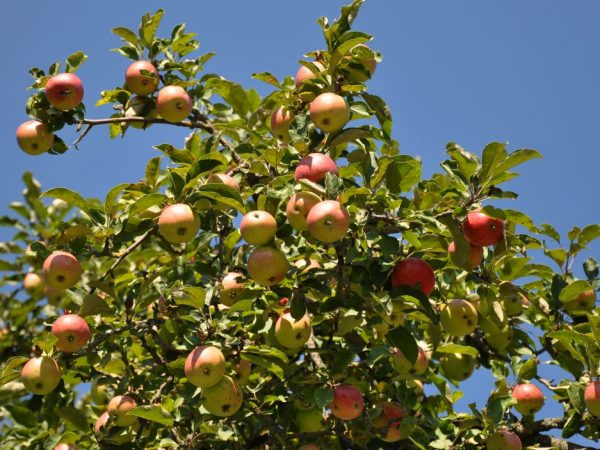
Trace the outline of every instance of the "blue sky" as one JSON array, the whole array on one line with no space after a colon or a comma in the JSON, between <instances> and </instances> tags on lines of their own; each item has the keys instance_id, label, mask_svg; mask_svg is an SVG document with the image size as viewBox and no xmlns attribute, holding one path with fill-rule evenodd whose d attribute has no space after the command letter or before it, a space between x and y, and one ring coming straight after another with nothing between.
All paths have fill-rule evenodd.
<instances>
[{"instance_id":1,"label":"blue sky","mask_svg":"<svg viewBox=\"0 0 600 450\"><path fill-rule=\"evenodd\" d=\"M600 3L592 0L563 1L529 0L448 1L444 0L367 1L354 27L375 36L371 46L385 57L368 89L386 99L394 116L394 135L404 153L421 156L427 176L437 169L449 140L478 153L488 141L507 141L511 150L524 147L539 149L546 158L528 163L521 171L523 177L510 183L510 188L520 193L519 200L499 204L528 212L536 223L551 223L564 234L571 226L600 222L598 193L599 142L597 137L600 97L599 27ZM4 87L0 134L4 159L0 188L0 215L8 212L7 203L19 199L22 191L21 174L30 169L46 188L65 185L87 197L103 197L110 186L143 178L145 161L159 153L150 147L167 142L179 145L187 132L180 128L155 126L145 132L131 130L127 140L109 140L106 129L94 129L82 144L80 151L73 150L64 155L32 157L18 150L13 131L26 117L24 111L30 67L45 68L81 48L91 57L78 72L85 85L89 117L107 117L111 109L93 107L100 91L122 85L127 60L108 49L119 46L120 41L109 29L121 25L136 29L142 13L164 7L167 13L160 31L166 35L176 23L186 22L190 31L198 32L202 51L216 51L217 55L205 68L267 94L269 87L250 78L250 73L268 71L280 77L295 73L301 54L325 46L315 18L324 15L334 18L344 2L340 0L291 2L273 1L249 2L222 0L215 2L186 1L172 2L85 2L66 0L52 3L34 0L26 2L7 2L0 17L0 36L5 48L2 76ZM463 406L489 392L489 378L481 373L470 383ZM561 408L550 399L544 413L558 415ZM586 256L599 255L600 245L595 243ZM75 140L72 132L59 133L68 142ZM0 230L0 238L7 239L6 230Z\"/></svg>"}]
</instances>

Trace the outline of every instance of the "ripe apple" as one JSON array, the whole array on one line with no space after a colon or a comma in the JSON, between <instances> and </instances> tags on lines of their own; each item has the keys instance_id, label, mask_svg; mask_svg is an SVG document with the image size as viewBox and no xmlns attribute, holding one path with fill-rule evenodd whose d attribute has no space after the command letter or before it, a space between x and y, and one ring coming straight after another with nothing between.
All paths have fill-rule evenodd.
<instances>
[{"instance_id":1,"label":"ripe apple","mask_svg":"<svg viewBox=\"0 0 600 450\"><path fill-rule=\"evenodd\" d=\"M520 438L514 433L510 431L506 430L498 430L487 439L487 450L522 450L522 444Z\"/></svg>"},{"instance_id":2,"label":"ripe apple","mask_svg":"<svg viewBox=\"0 0 600 450\"><path fill-rule=\"evenodd\" d=\"M252 366L251 362L243 359L240 360L232 366L235 372L235 378L238 383L242 386L244 386L248 384L251 373Z\"/></svg>"},{"instance_id":3,"label":"ripe apple","mask_svg":"<svg viewBox=\"0 0 600 450\"><path fill-rule=\"evenodd\" d=\"M79 77L72 73L61 73L51 77L47 82L45 88L45 92L48 102L55 108L59 110L66 111L75 108L81 104L84 94L83 84Z\"/></svg>"},{"instance_id":4,"label":"ripe apple","mask_svg":"<svg viewBox=\"0 0 600 450\"><path fill-rule=\"evenodd\" d=\"M217 183L224 184L234 189L239 192L240 190L240 186L237 180L231 176L224 174L219 173L215 173L210 175L207 179L207 183Z\"/></svg>"},{"instance_id":5,"label":"ripe apple","mask_svg":"<svg viewBox=\"0 0 600 450\"><path fill-rule=\"evenodd\" d=\"M333 392L333 399L330 403L330 409L333 415L342 420L351 420L357 418L362 414L364 407L364 402L362 393L357 387L347 384L341 384L336 386Z\"/></svg>"},{"instance_id":6,"label":"ripe apple","mask_svg":"<svg viewBox=\"0 0 600 450\"><path fill-rule=\"evenodd\" d=\"M310 337L312 330L310 317L306 313L303 317L297 320L292 317L289 309L286 309L283 314L280 315L275 324L275 336L278 342L283 346L289 348L298 348L304 345Z\"/></svg>"},{"instance_id":7,"label":"ripe apple","mask_svg":"<svg viewBox=\"0 0 600 450\"><path fill-rule=\"evenodd\" d=\"M394 369L405 378L410 378L415 375L420 375L426 372L429 365L429 358L425 351L419 346L418 351L417 359L414 364L409 361L399 348L394 349L391 358L391 362Z\"/></svg>"},{"instance_id":8,"label":"ripe apple","mask_svg":"<svg viewBox=\"0 0 600 450\"><path fill-rule=\"evenodd\" d=\"M236 302L239 297L244 291L244 281L237 282L237 278L243 279L244 277L241 273L235 272L228 272L223 278L221 282L220 291L220 303L221 303L227 306L232 306Z\"/></svg>"},{"instance_id":9,"label":"ripe apple","mask_svg":"<svg viewBox=\"0 0 600 450\"><path fill-rule=\"evenodd\" d=\"M81 267L79 262L75 256L70 253L62 251L55 251L46 258L43 264L43 275L45 280L48 285L56 289L60 289L64 290L73 287L81 279Z\"/></svg>"},{"instance_id":10,"label":"ripe apple","mask_svg":"<svg viewBox=\"0 0 600 450\"><path fill-rule=\"evenodd\" d=\"M137 407L136 401L128 395L119 395L112 398L107 407L107 411L112 421L116 426L123 427L132 425L137 421L137 417L133 416L128 416L127 413L131 410Z\"/></svg>"},{"instance_id":11,"label":"ripe apple","mask_svg":"<svg viewBox=\"0 0 600 450\"><path fill-rule=\"evenodd\" d=\"M157 89L159 82L158 73L154 65L147 61L136 61L129 65L126 71L125 77L126 79L126 84L130 91L135 94L141 96L146 96L152 94ZM153 76L144 75L141 71L143 70L152 74Z\"/></svg>"},{"instance_id":12,"label":"ripe apple","mask_svg":"<svg viewBox=\"0 0 600 450\"><path fill-rule=\"evenodd\" d=\"M90 336L90 330L86 320L75 314L67 314L57 318L52 327L52 333L59 339L55 346L60 350L70 353L75 352L85 346Z\"/></svg>"},{"instance_id":13,"label":"ripe apple","mask_svg":"<svg viewBox=\"0 0 600 450\"><path fill-rule=\"evenodd\" d=\"M202 389L202 394L203 400L202 404L207 411L212 414L221 417L228 417L234 414L241 408L243 401L243 392L237 381L228 376L224 376L219 382L212 386Z\"/></svg>"},{"instance_id":14,"label":"ripe apple","mask_svg":"<svg viewBox=\"0 0 600 450\"><path fill-rule=\"evenodd\" d=\"M494 245L502 238L504 231L504 221L488 216L476 209L476 210L469 212L463 224L463 232L465 237L471 244L482 247Z\"/></svg>"},{"instance_id":15,"label":"ripe apple","mask_svg":"<svg viewBox=\"0 0 600 450\"><path fill-rule=\"evenodd\" d=\"M125 107L125 111L124 115L126 118L131 117L142 117L148 119L154 119L157 117L157 113L155 103L153 99L145 97L136 96L129 99ZM127 125L137 129L143 129L148 127L152 124L147 124L143 122L126 122Z\"/></svg>"},{"instance_id":16,"label":"ripe apple","mask_svg":"<svg viewBox=\"0 0 600 450\"><path fill-rule=\"evenodd\" d=\"M476 329L478 322L478 313L472 303L462 299L455 299L447 303L441 312L440 319L443 329L452 336L466 336Z\"/></svg>"},{"instance_id":17,"label":"ripe apple","mask_svg":"<svg viewBox=\"0 0 600 450\"><path fill-rule=\"evenodd\" d=\"M285 277L289 269L289 263L284 253L277 249L269 246L262 246L255 249L248 258L247 267L248 272L251 278L258 283L264 286L269 286L280 283Z\"/></svg>"},{"instance_id":18,"label":"ripe apple","mask_svg":"<svg viewBox=\"0 0 600 450\"><path fill-rule=\"evenodd\" d=\"M314 182L318 182L323 180L328 172L332 172L335 176L339 174L338 168L334 160L324 153L311 153L300 160L297 165L295 171L295 177L296 181L303 179L307 179Z\"/></svg>"},{"instance_id":19,"label":"ripe apple","mask_svg":"<svg viewBox=\"0 0 600 450\"><path fill-rule=\"evenodd\" d=\"M157 96L156 105L157 112L167 121L173 123L181 122L183 120L191 113L193 106L192 100L187 92L180 86L169 85L160 89Z\"/></svg>"},{"instance_id":20,"label":"ripe apple","mask_svg":"<svg viewBox=\"0 0 600 450\"><path fill-rule=\"evenodd\" d=\"M286 215L289 223L295 230L302 231L308 229L307 220L308 214L313 207L321 201L321 198L317 195L309 191L302 191L293 195L288 202L286 209Z\"/></svg>"},{"instance_id":21,"label":"ripe apple","mask_svg":"<svg viewBox=\"0 0 600 450\"><path fill-rule=\"evenodd\" d=\"M259 246L264 245L270 242L274 239L277 229L277 223L274 217L269 212L265 211L256 210L245 214L240 223L240 231L243 239L250 244Z\"/></svg>"},{"instance_id":22,"label":"ripe apple","mask_svg":"<svg viewBox=\"0 0 600 450\"><path fill-rule=\"evenodd\" d=\"M310 116L312 121L318 128L327 133L333 133L341 130L350 119L350 110L349 106L344 98L336 94L327 92L319 95L310 103Z\"/></svg>"},{"instance_id":23,"label":"ripe apple","mask_svg":"<svg viewBox=\"0 0 600 450\"><path fill-rule=\"evenodd\" d=\"M179 203L164 207L158 219L158 226L160 234L170 243L185 243L193 240L200 227L200 222L199 218L191 208L190 205Z\"/></svg>"},{"instance_id":24,"label":"ripe apple","mask_svg":"<svg viewBox=\"0 0 600 450\"><path fill-rule=\"evenodd\" d=\"M105 411L98 417L95 423L94 428L95 433L98 434L102 432L105 432L105 428L110 417L108 412L106 411Z\"/></svg>"},{"instance_id":25,"label":"ripe apple","mask_svg":"<svg viewBox=\"0 0 600 450\"><path fill-rule=\"evenodd\" d=\"M291 122L294 118L293 112L287 109L280 107L272 112L271 119L271 131L274 136L281 141L285 143L289 142L290 138L289 129Z\"/></svg>"},{"instance_id":26,"label":"ripe apple","mask_svg":"<svg viewBox=\"0 0 600 450\"><path fill-rule=\"evenodd\" d=\"M596 299L596 293L592 288L581 293L574 299L570 301L563 304L563 307L568 314L572 315L584 315L595 307Z\"/></svg>"},{"instance_id":27,"label":"ripe apple","mask_svg":"<svg viewBox=\"0 0 600 450\"><path fill-rule=\"evenodd\" d=\"M311 71L308 67L301 65L296 74L295 79L295 85L297 88L300 87L305 80L313 79L317 77L317 75ZM324 67L319 61L313 61L313 63L320 71L324 71Z\"/></svg>"},{"instance_id":28,"label":"ripe apple","mask_svg":"<svg viewBox=\"0 0 600 450\"><path fill-rule=\"evenodd\" d=\"M463 381L470 377L474 371L476 364L476 358L470 355L455 353L450 354L444 354L440 359L442 369L444 373L450 380L457 381Z\"/></svg>"},{"instance_id":29,"label":"ripe apple","mask_svg":"<svg viewBox=\"0 0 600 450\"><path fill-rule=\"evenodd\" d=\"M430 265L421 259L412 257L413 258L408 258L397 263L392 272L391 281L393 287L402 286L409 286L421 290L425 295L429 295L433 290L435 286L435 276L433 270Z\"/></svg>"},{"instance_id":30,"label":"ripe apple","mask_svg":"<svg viewBox=\"0 0 600 450\"><path fill-rule=\"evenodd\" d=\"M545 399L543 393L536 385L529 383L522 383L524 384L519 384L512 389L512 397L518 401L514 408L524 416L533 415L542 408Z\"/></svg>"},{"instance_id":31,"label":"ripe apple","mask_svg":"<svg viewBox=\"0 0 600 450\"><path fill-rule=\"evenodd\" d=\"M396 442L407 437L408 436L403 435L400 429L402 421L407 414L405 409L401 406L397 404L389 402L383 403L381 414L372 420L372 426L385 432L385 434L381 435L380 439L386 442Z\"/></svg>"},{"instance_id":32,"label":"ripe apple","mask_svg":"<svg viewBox=\"0 0 600 450\"><path fill-rule=\"evenodd\" d=\"M325 200L320 202L311 208L306 219L309 233L316 239L322 242L331 243L341 240L344 236L349 228L350 222L349 214L345 207L340 202L333 200Z\"/></svg>"},{"instance_id":33,"label":"ripe apple","mask_svg":"<svg viewBox=\"0 0 600 450\"><path fill-rule=\"evenodd\" d=\"M184 369L185 375L189 382L198 387L209 387L218 383L224 376L226 368L225 358L221 350L213 346L206 346L202 345L195 348L188 356L185 362Z\"/></svg>"},{"instance_id":34,"label":"ripe apple","mask_svg":"<svg viewBox=\"0 0 600 450\"><path fill-rule=\"evenodd\" d=\"M76 446L74 445L69 444L65 443L60 443L56 445L53 450L77 450Z\"/></svg>"},{"instance_id":35,"label":"ripe apple","mask_svg":"<svg viewBox=\"0 0 600 450\"><path fill-rule=\"evenodd\" d=\"M57 363L53 358L46 356L32 358L23 366L21 373L21 380L27 390L37 395L44 395L49 393L57 387L61 379L61 370Z\"/></svg>"},{"instance_id":36,"label":"ripe apple","mask_svg":"<svg viewBox=\"0 0 600 450\"><path fill-rule=\"evenodd\" d=\"M298 429L301 433L307 433L323 431L325 427L324 419L322 410L316 406L308 409L298 409L295 416L296 422Z\"/></svg>"},{"instance_id":37,"label":"ripe apple","mask_svg":"<svg viewBox=\"0 0 600 450\"><path fill-rule=\"evenodd\" d=\"M468 254L467 263L467 267L471 270L481 265L483 258L483 248L469 243L470 246ZM448 245L448 251L452 260L454 260L455 250L456 252L454 240Z\"/></svg>"},{"instance_id":38,"label":"ripe apple","mask_svg":"<svg viewBox=\"0 0 600 450\"><path fill-rule=\"evenodd\" d=\"M97 379L91 384L90 394L91 400L97 405L102 405L106 404L108 398L107 395L107 384L99 384Z\"/></svg>"},{"instance_id":39,"label":"ripe apple","mask_svg":"<svg viewBox=\"0 0 600 450\"><path fill-rule=\"evenodd\" d=\"M25 291L33 298L41 298L44 294L44 289L45 285L44 281L42 277L36 273L30 272L24 277L23 284Z\"/></svg>"},{"instance_id":40,"label":"ripe apple","mask_svg":"<svg viewBox=\"0 0 600 450\"><path fill-rule=\"evenodd\" d=\"M597 417L600 417L600 381L593 381L588 384L585 390L584 397L585 403L590 414Z\"/></svg>"},{"instance_id":41,"label":"ripe apple","mask_svg":"<svg viewBox=\"0 0 600 450\"><path fill-rule=\"evenodd\" d=\"M54 145L54 135L48 128L46 124L36 120L30 120L20 124L16 131L16 137L19 147L26 153L32 155L39 155L48 151Z\"/></svg>"}]
</instances>

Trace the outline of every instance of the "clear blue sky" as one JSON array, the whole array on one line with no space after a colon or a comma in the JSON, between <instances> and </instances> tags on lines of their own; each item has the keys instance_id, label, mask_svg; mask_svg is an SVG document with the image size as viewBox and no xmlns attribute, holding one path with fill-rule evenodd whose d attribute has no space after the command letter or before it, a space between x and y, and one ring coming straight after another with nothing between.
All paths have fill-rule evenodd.
<instances>
[{"instance_id":1,"label":"clear blue sky","mask_svg":"<svg viewBox=\"0 0 600 450\"><path fill-rule=\"evenodd\" d=\"M539 149L546 158L528 163L522 171L523 176L509 185L521 195L517 201L499 204L528 212L536 223L551 223L564 233L572 226L600 222L598 191L599 144L600 52L599 1L489 0L484 2L435 0L367 1L354 27L375 36L372 46L385 56L368 88L386 99L394 116L394 134L403 152L421 156L427 176L438 169L446 142L454 140L466 148L478 152L489 140L509 141L511 150L524 147ZM198 32L202 50L219 54L205 68L267 94L269 87L250 78L252 72L270 71L279 77L295 73L301 54L324 46L316 18L323 15L335 17L344 1L203 1L87 2L64 0L51 3L33 0L26 2L5 2L0 20L0 39L6 49L2 64L3 96L0 136L4 158L0 180L0 214L8 213L7 203L21 198L21 173L30 169L46 188L62 186L77 190L86 197L103 197L108 189L118 183L136 181L144 176L144 162L157 154L152 145L168 142L179 145L187 132L179 128L155 126L145 132L131 130L127 140L109 140L106 129L93 129L79 151L73 150L62 156L31 157L18 150L13 133L25 118L24 107L30 67L46 67L81 48L91 57L78 72L85 85L89 117L107 117L112 111L93 107L100 91L122 85L127 60L108 49L119 46L120 40L109 32L112 27L121 25L136 29L142 13L164 7L167 13L159 33L168 34L175 23L186 22L190 31ZM463 406L489 392L489 379L481 374L471 382ZM544 413L558 415L561 408L550 399ZM60 133L68 143L75 139L71 132ZM586 254L600 256L598 243ZM7 239L6 230L0 230L0 238Z\"/></svg>"}]
</instances>

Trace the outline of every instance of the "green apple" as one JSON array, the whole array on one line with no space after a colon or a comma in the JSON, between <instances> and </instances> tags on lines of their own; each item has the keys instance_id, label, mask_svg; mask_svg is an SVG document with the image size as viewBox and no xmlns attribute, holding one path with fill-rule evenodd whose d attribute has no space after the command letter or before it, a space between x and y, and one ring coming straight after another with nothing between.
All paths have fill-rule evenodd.
<instances>
[{"instance_id":1,"label":"green apple","mask_svg":"<svg viewBox=\"0 0 600 450\"><path fill-rule=\"evenodd\" d=\"M443 309L440 316L440 321L443 328L446 332L452 336L465 336L471 333L477 328L478 320L478 315L476 310L472 303L462 299L455 299L447 303Z\"/></svg>"},{"instance_id":2,"label":"green apple","mask_svg":"<svg viewBox=\"0 0 600 450\"><path fill-rule=\"evenodd\" d=\"M53 391L58 385L61 379L61 370L57 363L53 358L46 356L32 358L23 366L21 373L21 380L26 389L30 392L37 395L45 395Z\"/></svg>"},{"instance_id":3,"label":"green apple","mask_svg":"<svg viewBox=\"0 0 600 450\"><path fill-rule=\"evenodd\" d=\"M418 351L417 359L414 364L409 361L400 349L394 349L392 353L391 360L393 368L404 378L408 378L425 373L429 365L429 358L424 350L419 346Z\"/></svg>"},{"instance_id":4,"label":"green apple","mask_svg":"<svg viewBox=\"0 0 600 450\"><path fill-rule=\"evenodd\" d=\"M295 418L298 429L301 433L307 433L323 431L325 428L325 424L322 410L316 406L308 409L300 409L296 410L296 414Z\"/></svg>"},{"instance_id":5,"label":"green apple","mask_svg":"<svg viewBox=\"0 0 600 450\"><path fill-rule=\"evenodd\" d=\"M265 211L255 210L244 215L240 224L240 231L243 239L250 244L258 246L267 244L273 240L277 231L277 223L274 217L269 213Z\"/></svg>"},{"instance_id":6,"label":"green apple","mask_svg":"<svg viewBox=\"0 0 600 450\"><path fill-rule=\"evenodd\" d=\"M289 308L280 315L275 324L275 336L278 342L283 346L289 348L298 348L303 346L309 339L312 331L311 321L308 315L305 314L303 317L297 320L292 317Z\"/></svg>"},{"instance_id":7,"label":"green apple","mask_svg":"<svg viewBox=\"0 0 600 450\"><path fill-rule=\"evenodd\" d=\"M217 384L203 389L202 394L203 399L202 404L207 411L212 414L219 417L227 417L233 415L241 408L243 401L243 393L241 387L235 380L228 376L224 376Z\"/></svg>"},{"instance_id":8,"label":"green apple","mask_svg":"<svg viewBox=\"0 0 600 450\"><path fill-rule=\"evenodd\" d=\"M450 354L443 354L440 359L442 369L444 373L450 380L457 381L464 381L472 375L476 365L476 360L473 356L464 354L454 353Z\"/></svg>"}]
</instances>

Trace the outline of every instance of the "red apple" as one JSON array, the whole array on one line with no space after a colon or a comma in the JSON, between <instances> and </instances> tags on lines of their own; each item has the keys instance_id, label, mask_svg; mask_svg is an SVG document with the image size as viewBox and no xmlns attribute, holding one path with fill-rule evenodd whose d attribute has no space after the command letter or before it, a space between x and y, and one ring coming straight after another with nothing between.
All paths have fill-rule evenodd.
<instances>
[{"instance_id":1,"label":"red apple","mask_svg":"<svg viewBox=\"0 0 600 450\"><path fill-rule=\"evenodd\" d=\"M158 219L158 226L160 234L170 243L185 243L193 240L200 227L200 222L199 218L194 212L189 205L179 203L164 207Z\"/></svg>"},{"instance_id":2,"label":"red apple","mask_svg":"<svg viewBox=\"0 0 600 450\"><path fill-rule=\"evenodd\" d=\"M407 414L405 409L399 405L391 402L387 402L383 404L381 414L372 420L372 424L376 428L382 429L386 432L380 438L386 442L396 442L407 437L403 435L399 428L400 428L403 419Z\"/></svg>"},{"instance_id":3,"label":"red apple","mask_svg":"<svg viewBox=\"0 0 600 450\"><path fill-rule=\"evenodd\" d=\"M342 420L351 420L357 418L362 414L364 407L364 402L362 393L357 387L347 384L342 384L335 387L333 394L333 399L330 404L330 408L333 415Z\"/></svg>"},{"instance_id":4,"label":"red apple","mask_svg":"<svg viewBox=\"0 0 600 450\"><path fill-rule=\"evenodd\" d=\"M469 243L470 246L468 254L467 262L467 266L471 269L478 267L482 263L483 259L483 248ZM451 258L453 258L456 250L454 240L448 245L448 251L450 254Z\"/></svg>"},{"instance_id":5,"label":"red apple","mask_svg":"<svg viewBox=\"0 0 600 450\"><path fill-rule=\"evenodd\" d=\"M320 202L310 209L307 218L307 224L309 233L316 239L322 242L331 243L341 240L347 232L350 224L350 220L348 212L344 206L339 202L334 200L327 200Z\"/></svg>"},{"instance_id":6,"label":"red apple","mask_svg":"<svg viewBox=\"0 0 600 450\"><path fill-rule=\"evenodd\" d=\"M221 282L220 293L220 303L227 306L232 306L236 302L239 297L244 291L244 281L237 282L237 278L243 279L244 277L241 273L235 272L228 272L223 278Z\"/></svg>"},{"instance_id":7,"label":"red apple","mask_svg":"<svg viewBox=\"0 0 600 450\"><path fill-rule=\"evenodd\" d=\"M421 259L412 257L413 258L408 258L397 263L392 272L391 281L393 287L402 286L409 286L420 290L426 295L430 295L435 286L435 276L433 270L430 265Z\"/></svg>"},{"instance_id":8,"label":"red apple","mask_svg":"<svg viewBox=\"0 0 600 450\"><path fill-rule=\"evenodd\" d=\"M20 124L16 131L16 137L19 147L26 153L32 155L39 155L48 151L54 145L54 136L52 132L51 133L45 123L35 120L30 120Z\"/></svg>"},{"instance_id":9,"label":"red apple","mask_svg":"<svg viewBox=\"0 0 600 450\"><path fill-rule=\"evenodd\" d=\"M295 77L295 86L300 87L305 80L314 79L317 75L311 71L308 67L302 65L298 70ZM313 61L313 64L321 71L325 68L321 63L317 61Z\"/></svg>"},{"instance_id":10,"label":"red apple","mask_svg":"<svg viewBox=\"0 0 600 450\"><path fill-rule=\"evenodd\" d=\"M59 350L70 353L75 352L85 346L90 336L90 330L86 320L75 314L67 314L57 318L52 327L52 332L58 339L56 345Z\"/></svg>"},{"instance_id":11,"label":"red apple","mask_svg":"<svg viewBox=\"0 0 600 450\"><path fill-rule=\"evenodd\" d=\"M293 112L287 109L281 107L275 110L274 110L271 116L271 131L274 136L282 142L287 143L290 139L289 128L290 124L294 117Z\"/></svg>"},{"instance_id":12,"label":"red apple","mask_svg":"<svg viewBox=\"0 0 600 450\"><path fill-rule=\"evenodd\" d=\"M162 88L158 94L156 104L157 112L167 121L173 123L181 122L183 120L191 113L193 106L192 100L187 92L180 86L169 85Z\"/></svg>"},{"instance_id":13,"label":"red apple","mask_svg":"<svg viewBox=\"0 0 600 450\"><path fill-rule=\"evenodd\" d=\"M314 182L318 182L323 180L328 172L332 172L335 176L339 174L338 168L334 160L327 155L322 153L311 153L298 162L295 171L295 178L298 182L301 179L307 179Z\"/></svg>"},{"instance_id":14,"label":"red apple","mask_svg":"<svg viewBox=\"0 0 600 450\"><path fill-rule=\"evenodd\" d=\"M289 223L294 229L300 231L308 229L307 218L309 212L317 203L321 202L321 198L317 195L309 191L302 191L293 195L288 202L286 209L286 215Z\"/></svg>"},{"instance_id":15,"label":"red apple","mask_svg":"<svg viewBox=\"0 0 600 450\"><path fill-rule=\"evenodd\" d=\"M77 450L75 445L71 445L66 443L60 443L56 445L53 450Z\"/></svg>"},{"instance_id":16,"label":"red apple","mask_svg":"<svg viewBox=\"0 0 600 450\"><path fill-rule=\"evenodd\" d=\"M83 84L79 77L72 73L61 73L51 77L47 82L45 88L45 92L48 102L55 108L64 111L72 109L80 105L83 99L84 93Z\"/></svg>"},{"instance_id":17,"label":"red apple","mask_svg":"<svg viewBox=\"0 0 600 450\"><path fill-rule=\"evenodd\" d=\"M541 390L536 385L529 383L522 383L524 384L519 384L512 389L512 397L518 401L514 408L524 416L533 415L541 409L544 403L545 398Z\"/></svg>"},{"instance_id":18,"label":"red apple","mask_svg":"<svg viewBox=\"0 0 600 450\"><path fill-rule=\"evenodd\" d=\"M269 212L256 210L248 213L242 218L240 225L240 231L243 239L250 244L255 245L263 245L269 243L274 239L277 229L277 223L274 217Z\"/></svg>"},{"instance_id":19,"label":"red apple","mask_svg":"<svg viewBox=\"0 0 600 450\"><path fill-rule=\"evenodd\" d=\"M262 246L256 248L249 257L247 264L247 269L251 278L258 283L265 286L269 286L277 284L283 280L289 268L289 263L285 255L279 250L269 246Z\"/></svg>"},{"instance_id":20,"label":"red apple","mask_svg":"<svg viewBox=\"0 0 600 450\"><path fill-rule=\"evenodd\" d=\"M333 133L341 130L350 119L350 110L349 106L344 98L334 93L323 93L316 97L310 104L310 117L316 127L327 133Z\"/></svg>"},{"instance_id":21,"label":"red apple","mask_svg":"<svg viewBox=\"0 0 600 450\"><path fill-rule=\"evenodd\" d=\"M43 356L31 358L23 367L21 373L21 380L26 389L30 392L37 395L45 395L53 391L58 385L61 379L61 371L56 361L52 357Z\"/></svg>"},{"instance_id":22,"label":"red apple","mask_svg":"<svg viewBox=\"0 0 600 450\"><path fill-rule=\"evenodd\" d=\"M502 238L504 231L504 221L488 216L477 209L468 213L467 217L463 223L463 232L466 238L471 244L482 247L494 245Z\"/></svg>"},{"instance_id":23,"label":"red apple","mask_svg":"<svg viewBox=\"0 0 600 450\"><path fill-rule=\"evenodd\" d=\"M206 346L202 345L195 348L188 356L185 362L184 369L185 375L189 382L196 386L205 388L214 385L220 381L224 376L226 367L225 358L221 350L213 346Z\"/></svg>"},{"instance_id":24,"label":"red apple","mask_svg":"<svg viewBox=\"0 0 600 450\"><path fill-rule=\"evenodd\" d=\"M132 425L137 421L137 417L133 416L128 416L127 413L131 410L137 407L136 401L128 395L120 395L111 399L108 405L107 410L108 414L116 426L123 427Z\"/></svg>"},{"instance_id":25,"label":"red apple","mask_svg":"<svg viewBox=\"0 0 600 450\"><path fill-rule=\"evenodd\" d=\"M520 438L514 433L510 431L506 430L499 430L488 438L486 446L487 450L522 450L522 444Z\"/></svg>"},{"instance_id":26,"label":"red apple","mask_svg":"<svg viewBox=\"0 0 600 450\"><path fill-rule=\"evenodd\" d=\"M126 79L126 83L130 91L136 95L145 96L152 94L158 88L159 80L158 73L154 65L147 61L136 61L129 65L126 71L125 77ZM142 70L146 71L152 74L154 76L149 76L142 73Z\"/></svg>"},{"instance_id":27,"label":"red apple","mask_svg":"<svg viewBox=\"0 0 600 450\"><path fill-rule=\"evenodd\" d=\"M588 384L585 390L584 397L585 403L589 412L594 416L600 417L600 381L593 381Z\"/></svg>"},{"instance_id":28,"label":"red apple","mask_svg":"<svg viewBox=\"0 0 600 450\"><path fill-rule=\"evenodd\" d=\"M42 277L36 273L30 272L25 277L23 281L23 285L26 292L33 298L41 298L44 294L44 289L45 285L44 281Z\"/></svg>"},{"instance_id":29,"label":"red apple","mask_svg":"<svg viewBox=\"0 0 600 450\"><path fill-rule=\"evenodd\" d=\"M79 262L75 256L67 252L61 251L55 251L44 260L43 267L43 275L47 284L56 289L68 289L74 286L81 279L81 267Z\"/></svg>"},{"instance_id":30,"label":"red apple","mask_svg":"<svg viewBox=\"0 0 600 450\"><path fill-rule=\"evenodd\" d=\"M471 333L476 329L478 322L478 313L472 303L462 299L455 299L448 302L444 307L440 315L440 321L443 328L449 335L458 337L465 336Z\"/></svg>"}]
</instances>

